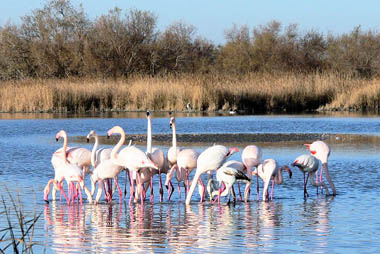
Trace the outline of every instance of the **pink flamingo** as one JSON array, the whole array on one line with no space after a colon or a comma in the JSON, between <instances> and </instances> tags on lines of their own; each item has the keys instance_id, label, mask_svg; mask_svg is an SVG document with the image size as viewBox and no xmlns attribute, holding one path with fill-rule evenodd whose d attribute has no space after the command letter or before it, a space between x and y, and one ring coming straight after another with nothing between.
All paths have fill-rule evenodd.
<instances>
[{"instance_id":1,"label":"pink flamingo","mask_svg":"<svg viewBox=\"0 0 380 254\"><path fill-rule=\"evenodd\" d=\"M319 165L319 161L314 157L313 156L304 154L305 155L302 155L298 156L292 164L293 167L296 167L303 173L304 177L304 197L306 198L308 195L306 186L310 175L310 181L312 185L317 187L321 186L326 190L326 194L329 195L329 191L328 188L325 183L321 182L317 183L314 180L314 176L316 173L318 169ZM308 173L306 179L305 177L305 173Z\"/></svg>"},{"instance_id":2,"label":"pink flamingo","mask_svg":"<svg viewBox=\"0 0 380 254\"><path fill-rule=\"evenodd\" d=\"M150 181L151 193L151 201L153 201L153 175L157 174L158 172L159 178L159 184L160 202L162 202L163 198L163 191L161 173L167 173L167 166L165 160L166 160L163 151L154 146L152 149L152 132L151 115L149 111L147 111L147 118L148 122L147 129L147 150L146 152L149 158L157 165L158 169L158 171L153 169Z\"/></svg>"},{"instance_id":3,"label":"pink flamingo","mask_svg":"<svg viewBox=\"0 0 380 254\"><path fill-rule=\"evenodd\" d=\"M197 161L199 154L193 149L184 149L179 152L177 156L177 164L172 167L167 175L166 179L165 184L169 191L168 196L168 200L170 200L171 196L174 191L171 181L172 176L174 172L176 173L176 177L178 185L178 187L177 188L181 199L180 188L180 183L183 182L185 189L185 193L187 196L187 193L189 185L189 175L193 169L197 167Z\"/></svg>"},{"instance_id":4,"label":"pink flamingo","mask_svg":"<svg viewBox=\"0 0 380 254\"><path fill-rule=\"evenodd\" d=\"M215 191L211 193L211 198L213 198L213 196L218 195L218 203L220 203L220 197L223 196L227 196L228 194L229 200L228 198L228 203L230 203L231 191L232 189L233 191L233 184L237 181L247 182L247 183L251 181L242 171L227 165L228 166L223 166L217 170L216 177L216 178L219 183L219 191ZM234 202L236 202L236 199L234 195Z\"/></svg>"},{"instance_id":5,"label":"pink flamingo","mask_svg":"<svg viewBox=\"0 0 380 254\"><path fill-rule=\"evenodd\" d=\"M119 150L125 141L125 133L123 129L119 126L115 126L107 132L107 135L110 136L115 133L122 135L119 141L112 150L111 155L111 161L115 164L122 166L129 170L129 174L131 185L131 191L129 205L131 205L134 191L134 184L133 179L132 172L136 172L139 186L139 189L142 190L142 183L140 177L139 170L142 168L148 168L159 169L147 156L144 152L134 146L129 146L124 148L118 153ZM141 202L143 205L143 195L141 191Z\"/></svg>"},{"instance_id":6,"label":"pink flamingo","mask_svg":"<svg viewBox=\"0 0 380 254\"><path fill-rule=\"evenodd\" d=\"M177 156L180 151L180 148L177 147L176 136L176 131L175 118L176 117L170 115L173 113L169 112L170 117L171 116L170 121L170 127L172 130L172 145L169 149L167 154L167 158L169 166L169 168L171 168L176 165L177 161Z\"/></svg>"},{"instance_id":7,"label":"pink flamingo","mask_svg":"<svg viewBox=\"0 0 380 254\"><path fill-rule=\"evenodd\" d=\"M67 146L68 141L67 134L63 129L56 134L56 142L61 138L65 139L64 140L62 148L60 148L52 155L51 162L54 169L55 175L55 179L62 179L64 173L57 172L57 168L64 162L64 157L66 157L69 162L78 166L83 169L83 176L89 170L91 163L91 153L88 149L79 147L74 147L72 148ZM52 200L56 200L57 185L53 185L52 196ZM48 187L50 193L50 187L49 183L46 187Z\"/></svg>"},{"instance_id":8,"label":"pink flamingo","mask_svg":"<svg viewBox=\"0 0 380 254\"><path fill-rule=\"evenodd\" d=\"M104 148L98 149L99 143L99 138L97 134L94 130L91 130L87 136L87 143L89 143L90 139L93 138L95 139L95 142L91 152L91 164L94 169L103 161L105 160L109 160L112 149L110 148ZM95 183L91 182L92 186L91 190L91 194L93 195L95 191ZM110 183L108 180L106 183L108 192L107 194L110 195ZM91 181L92 181L93 177L90 177Z\"/></svg>"},{"instance_id":9,"label":"pink flamingo","mask_svg":"<svg viewBox=\"0 0 380 254\"><path fill-rule=\"evenodd\" d=\"M274 184L275 184L279 185L283 183L282 170L284 170L288 172L289 176L290 179L292 175L292 173L291 169L287 166L285 165L281 167L278 166L276 160L272 159L265 159L262 164L258 165L258 166L253 173L254 174L259 176L264 182L263 197L263 201L266 201L269 195L268 194L268 189L270 181L272 180L271 200L272 199L273 201L273 196Z\"/></svg>"},{"instance_id":10,"label":"pink flamingo","mask_svg":"<svg viewBox=\"0 0 380 254\"><path fill-rule=\"evenodd\" d=\"M248 178L252 179L252 169L253 167L257 167L261 162L262 156L262 151L260 147L254 145L250 145L246 147L245 147L243 151L242 152L242 160L247 170L247 172ZM248 182L245 189L244 194L244 198L245 202L247 202L250 195L250 190L251 182ZM259 180L257 175L257 200L259 200Z\"/></svg>"},{"instance_id":11,"label":"pink flamingo","mask_svg":"<svg viewBox=\"0 0 380 254\"><path fill-rule=\"evenodd\" d=\"M60 153L61 159L54 156L58 153L56 152L53 156L52 160L53 166L55 170L55 176L54 180L58 184L54 184L53 190L55 190L57 186L63 193L66 199L68 204L70 204L70 196L74 200L75 193L74 182L79 183L80 187L84 190L90 203L92 203L92 198L91 194L84 184L84 180L83 176L85 171L76 164L71 163L68 159L68 152L66 152L67 146L67 135L65 131L61 130L61 131L57 133L56 138L58 141L62 136L64 139L64 144L61 152ZM59 187L63 180L67 180L69 196L67 197L62 188L63 187ZM50 190L50 186L53 181L49 180L48 184L45 188L45 195L44 199L46 200ZM79 188L80 201L82 205L82 199L80 190Z\"/></svg>"},{"instance_id":12,"label":"pink flamingo","mask_svg":"<svg viewBox=\"0 0 380 254\"><path fill-rule=\"evenodd\" d=\"M201 186L201 202L203 202L205 193L205 187L201 178L199 177L204 173L213 170L217 170L226 160L230 156L234 153L239 151L238 148L231 148L229 149L224 146L220 145L215 145L208 148L200 154L197 160L197 167L196 172L189 190L188 194L186 198L186 205L189 205L193 193L198 180Z\"/></svg>"},{"instance_id":13,"label":"pink flamingo","mask_svg":"<svg viewBox=\"0 0 380 254\"><path fill-rule=\"evenodd\" d=\"M330 149L328 145L325 142L321 141L315 141L311 144L305 144L310 152L312 156L313 156L322 162L321 173L320 178L320 182L322 182L322 178L323 170L325 171L325 176L329 184L332 189L332 195L336 196L336 191L335 186L330 176L328 169L328 158L330 154Z\"/></svg>"}]
</instances>

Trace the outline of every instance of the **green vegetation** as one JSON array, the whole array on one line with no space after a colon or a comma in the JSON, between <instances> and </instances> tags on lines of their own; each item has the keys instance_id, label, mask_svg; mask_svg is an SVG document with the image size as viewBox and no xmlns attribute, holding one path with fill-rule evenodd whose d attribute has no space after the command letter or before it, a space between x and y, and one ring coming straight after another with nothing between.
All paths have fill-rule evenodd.
<instances>
[{"instance_id":1,"label":"green vegetation","mask_svg":"<svg viewBox=\"0 0 380 254\"><path fill-rule=\"evenodd\" d=\"M265 25L252 28L234 25L225 32L226 41L225 45L216 45L207 39L197 36L193 26L179 22L172 24L163 31L158 30L156 24L157 18L153 13L134 9L124 12L117 8L91 21L83 9L74 7L69 0L51 0L42 8L22 17L20 25L8 23L0 28L0 111L59 111L140 110L150 109L159 110L184 110L187 102L196 110L243 110L247 112L297 112L309 110L350 110L379 111L380 84L377 79L380 75L380 33L370 30L364 31L358 26L352 32L340 35L325 34L315 31L300 32L295 25L282 26L279 22L273 21Z\"/></svg>"}]
</instances>

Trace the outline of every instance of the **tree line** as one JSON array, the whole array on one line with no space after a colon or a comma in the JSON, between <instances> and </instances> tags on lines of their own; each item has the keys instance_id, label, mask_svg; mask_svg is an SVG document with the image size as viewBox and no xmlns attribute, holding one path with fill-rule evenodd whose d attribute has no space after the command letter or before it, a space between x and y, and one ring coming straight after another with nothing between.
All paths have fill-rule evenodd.
<instances>
[{"instance_id":1,"label":"tree line","mask_svg":"<svg viewBox=\"0 0 380 254\"><path fill-rule=\"evenodd\" d=\"M46 3L42 8L34 10L29 14L21 17L21 22L17 25L10 22L0 27L0 80L11 80L29 78L57 78L76 77L117 78L138 75L158 76L184 74L223 74L244 75L250 73L280 73L287 72L300 73L331 72L363 78L371 78L380 75L380 33L372 30L363 31L359 25L350 32L339 35L321 33L314 30L300 32L297 25L282 26L280 22L274 21L253 28L235 25L225 31L225 45L217 45L208 39L197 36L195 27L178 21L160 32L157 26L157 16L152 12L133 9L124 12L117 7L91 21L81 6L75 8L69 0L53 0Z\"/></svg>"}]
</instances>

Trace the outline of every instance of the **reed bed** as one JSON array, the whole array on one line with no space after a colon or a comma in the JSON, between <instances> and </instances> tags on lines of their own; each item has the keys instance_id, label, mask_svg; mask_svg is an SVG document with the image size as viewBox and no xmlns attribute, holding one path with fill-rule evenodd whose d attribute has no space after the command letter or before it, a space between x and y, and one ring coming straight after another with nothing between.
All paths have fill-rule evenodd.
<instances>
[{"instance_id":1,"label":"reed bed","mask_svg":"<svg viewBox=\"0 0 380 254\"><path fill-rule=\"evenodd\" d=\"M0 215L7 226L0 229L0 253L33 253L33 247L38 244L38 243L33 240L35 226L42 213L37 214L35 210L33 214L27 214L25 213L20 200L20 196L14 197L7 189L8 197L1 196L1 200L3 208Z\"/></svg>"},{"instance_id":2,"label":"reed bed","mask_svg":"<svg viewBox=\"0 0 380 254\"><path fill-rule=\"evenodd\" d=\"M291 73L267 74L253 73L244 76L204 75L194 75L159 77L135 77L127 79L110 80L90 79L66 79L58 80L52 79L44 80L32 79L16 81L9 81L0 83L0 111L5 112L79 112L114 111L167 110L184 111L189 109L185 106L189 103L192 110L203 111L232 110L240 110L250 113L281 112L296 112L320 110L379 110L380 81L376 79L372 80L360 79L332 73L298 74Z\"/></svg>"}]
</instances>

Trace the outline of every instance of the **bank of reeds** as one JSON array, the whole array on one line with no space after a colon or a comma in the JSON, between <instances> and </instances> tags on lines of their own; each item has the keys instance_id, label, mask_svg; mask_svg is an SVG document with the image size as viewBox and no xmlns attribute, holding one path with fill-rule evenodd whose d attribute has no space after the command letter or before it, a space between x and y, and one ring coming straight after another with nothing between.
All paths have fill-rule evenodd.
<instances>
[{"instance_id":1,"label":"bank of reeds","mask_svg":"<svg viewBox=\"0 0 380 254\"><path fill-rule=\"evenodd\" d=\"M2 226L6 226L0 229L0 253L33 253L33 248L37 243L33 240L35 226L37 222L41 215L41 213L37 214L35 210L33 214L26 214L23 208L18 193L16 199L8 190L8 197L1 196L3 208L0 214L2 221Z\"/></svg>"},{"instance_id":2,"label":"bank of reeds","mask_svg":"<svg viewBox=\"0 0 380 254\"><path fill-rule=\"evenodd\" d=\"M204 75L170 76L166 77L136 77L128 79L110 80L88 79L61 79L9 81L0 83L0 112L71 112L104 111L113 110L117 111L154 110L171 110L182 111L187 110L186 106L189 102L192 110L206 111L227 110L240 110L250 113L281 112L294 112L313 111L318 109L329 110L364 110L377 111L379 107L380 81L354 78L331 73L325 74L293 74L285 73L273 75L256 73L242 76Z\"/></svg>"}]
</instances>

